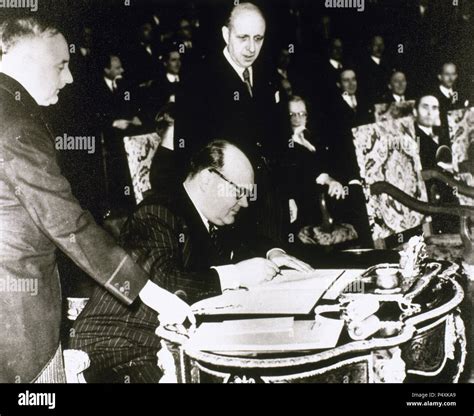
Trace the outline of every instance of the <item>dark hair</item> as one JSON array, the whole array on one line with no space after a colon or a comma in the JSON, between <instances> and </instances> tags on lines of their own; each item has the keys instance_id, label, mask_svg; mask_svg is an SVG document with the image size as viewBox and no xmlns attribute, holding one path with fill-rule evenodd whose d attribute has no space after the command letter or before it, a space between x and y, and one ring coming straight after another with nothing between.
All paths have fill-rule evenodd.
<instances>
[{"instance_id":1,"label":"dark hair","mask_svg":"<svg viewBox=\"0 0 474 416\"><path fill-rule=\"evenodd\" d=\"M110 69L111 65L112 57L116 57L120 59L120 54L116 52L112 51L108 52L106 52L99 55L98 58L98 69L102 70L106 69Z\"/></svg>"},{"instance_id":2,"label":"dark hair","mask_svg":"<svg viewBox=\"0 0 474 416\"><path fill-rule=\"evenodd\" d=\"M350 66L346 66L348 67L343 67L339 72L339 81L337 82L341 82L342 74L348 71L353 71L356 76L357 79L357 72L355 68Z\"/></svg>"},{"instance_id":3,"label":"dark hair","mask_svg":"<svg viewBox=\"0 0 474 416\"><path fill-rule=\"evenodd\" d=\"M200 172L209 168L220 169L224 166L224 155L225 149L231 144L227 141L223 140L214 140L198 151L191 159L190 165L188 173L188 177L191 178L198 174Z\"/></svg>"},{"instance_id":4,"label":"dark hair","mask_svg":"<svg viewBox=\"0 0 474 416\"><path fill-rule=\"evenodd\" d=\"M419 105L421 100L425 97L431 96L432 97L436 98L438 101L439 104L439 100L434 93L430 92L421 92L423 93L419 94L415 101L415 107L413 108L417 109Z\"/></svg>"},{"instance_id":5,"label":"dark hair","mask_svg":"<svg viewBox=\"0 0 474 416\"><path fill-rule=\"evenodd\" d=\"M180 53L179 52L179 45L173 42L171 42L164 45L162 50L161 57L162 62L166 62L170 57L171 53L176 52Z\"/></svg>"},{"instance_id":6,"label":"dark hair","mask_svg":"<svg viewBox=\"0 0 474 416\"><path fill-rule=\"evenodd\" d=\"M5 54L22 39L40 37L54 36L60 33L58 29L45 22L33 17L28 17L26 18L17 18L8 20L1 25L0 26L0 49L3 55Z\"/></svg>"}]
</instances>

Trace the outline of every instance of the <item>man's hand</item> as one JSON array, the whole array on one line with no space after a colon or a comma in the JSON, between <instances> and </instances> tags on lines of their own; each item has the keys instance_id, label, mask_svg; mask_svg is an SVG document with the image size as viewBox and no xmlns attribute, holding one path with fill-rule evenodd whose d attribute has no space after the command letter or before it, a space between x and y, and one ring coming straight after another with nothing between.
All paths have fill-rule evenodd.
<instances>
[{"instance_id":1,"label":"man's hand","mask_svg":"<svg viewBox=\"0 0 474 416\"><path fill-rule=\"evenodd\" d=\"M129 127L130 121L122 119L118 119L120 120L115 120L111 126L120 130L125 130Z\"/></svg>"},{"instance_id":2,"label":"man's hand","mask_svg":"<svg viewBox=\"0 0 474 416\"><path fill-rule=\"evenodd\" d=\"M279 268L272 261L261 258L253 258L253 259L242 261L235 265L238 270L241 285L247 287L256 286L266 281L269 281L273 279L279 271Z\"/></svg>"},{"instance_id":3,"label":"man's hand","mask_svg":"<svg viewBox=\"0 0 474 416\"><path fill-rule=\"evenodd\" d=\"M297 220L298 212L298 208L295 200L294 199L290 199L289 202L290 220L291 225L293 223Z\"/></svg>"},{"instance_id":4,"label":"man's hand","mask_svg":"<svg viewBox=\"0 0 474 416\"><path fill-rule=\"evenodd\" d=\"M316 183L320 185L326 185L329 187L328 192L329 196L338 199L345 199L345 193L344 188L342 184L331 177L327 173L323 173L316 178Z\"/></svg>"},{"instance_id":5,"label":"man's hand","mask_svg":"<svg viewBox=\"0 0 474 416\"><path fill-rule=\"evenodd\" d=\"M335 180L330 180L328 184L329 187L328 192L329 196L337 199L337 200L341 199L345 199L345 193L344 188L342 184Z\"/></svg>"},{"instance_id":6,"label":"man's hand","mask_svg":"<svg viewBox=\"0 0 474 416\"><path fill-rule=\"evenodd\" d=\"M305 263L293 256L289 255L283 251L278 249L273 249L268 254L268 259L280 268L284 266L298 271L305 272L310 272L315 270L311 266Z\"/></svg>"},{"instance_id":7,"label":"man's hand","mask_svg":"<svg viewBox=\"0 0 474 416\"><path fill-rule=\"evenodd\" d=\"M129 122L134 126L142 126L142 123L140 119L136 116L134 116L132 120Z\"/></svg>"},{"instance_id":8,"label":"man's hand","mask_svg":"<svg viewBox=\"0 0 474 416\"><path fill-rule=\"evenodd\" d=\"M191 325L195 325L196 320L191 310L190 306L175 295L161 288L149 280L142 290L139 295L142 302L157 312L160 326L168 326L173 325L184 330L183 325L187 319Z\"/></svg>"}]
</instances>

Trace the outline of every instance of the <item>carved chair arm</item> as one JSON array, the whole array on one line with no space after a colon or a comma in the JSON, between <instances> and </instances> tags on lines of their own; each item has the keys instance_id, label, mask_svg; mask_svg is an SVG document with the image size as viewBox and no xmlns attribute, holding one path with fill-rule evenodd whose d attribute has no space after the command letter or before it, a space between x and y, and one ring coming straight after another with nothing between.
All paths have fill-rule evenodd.
<instances>
[{"instance_id":1,"label":"carved chair arm","mask_svg":"<svg viewBox=\"0 0 474 416\"><path fill-rule=\"evenodd\" d=\"M423 180L427 181L432 179L437 180L443 182L449 186L457 189L458 194L474 198L474 188L457 179L455 179L453 175L436 169L426 170L421 172Z\"/></svg>"}]
</instances>

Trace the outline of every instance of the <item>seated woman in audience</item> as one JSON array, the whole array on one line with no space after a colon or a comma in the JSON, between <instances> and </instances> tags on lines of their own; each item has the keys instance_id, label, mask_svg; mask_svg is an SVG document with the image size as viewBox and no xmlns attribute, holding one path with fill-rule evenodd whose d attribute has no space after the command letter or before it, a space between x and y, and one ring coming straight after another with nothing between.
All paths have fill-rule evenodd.
<instances>
[{"instance_id":1,"label":"seated woman in audience","mask_svg":"<svg viewBox=\"0 0 474 416\"><path fill-rule=\"evenodd\" d=\"M320 224L321 216L318 201L318 185L328 185L328 195L336 200L342 200L346 197L343 185L333 179L328 173L328 161L327 148L322 145L308 124L308 112L305 100L298 96L292 96L288 103L292 134L282 157L282 176L281 180L288 196L289 203L291 228L296 231L303 226L313 224Z\"/></svg>"}]
</instances>

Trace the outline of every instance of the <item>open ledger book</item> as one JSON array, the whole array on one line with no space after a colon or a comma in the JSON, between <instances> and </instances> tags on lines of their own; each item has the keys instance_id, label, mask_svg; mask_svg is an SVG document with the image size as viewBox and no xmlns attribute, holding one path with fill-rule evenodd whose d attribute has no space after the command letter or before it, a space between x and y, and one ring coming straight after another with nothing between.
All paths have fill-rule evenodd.
<instances>
[{"instance_id":1,"label":"open ledger book","mask_svg":"<svg viewBox=\"0 0 474 416\"><path fill-rule=\"evenodd\" d=\"M186 344L186 348L202 351L210 351L227 355L242 355L325 349L332 348L336 346L344 324L342 320L334 319L318 316L311 320L295 320L294 315L309 315L320 299L335 300L348 284L361 275L362 270L318 270L308 273L292 271L284 271L270 282L250 289L229 291L219 296L201 301L192 306L194 313L202 315L279 315L292 316L265 318L228 320L221 322L202 323Z\"/></svg>"},{"instance_id":2,"label":"open ledger book","mask_svg":"<svg viewBox=\"0 0 474 416\"><path fill-rule=\"evenodd\" d=\"M217 323L202 323L186 344L186 348L202 351L211 351L225 354L270 353L304 350L326 349L335 347L343 327L343 321L318 316L314 321L296 321L292 318L277 318L255 319L226 321Z\"/></svg>"},{"instance_id":3,"label":"open ledger book","mask_svg":"<svg viewBox=\"0 0 474 416\"><path fill-rule=\"evenodd\" d=\"M322 297L328 300L334 300L349 283L356 277L361 274L361 270L317 270L307 273L283 270L281 275L277 275L272 281L247 290L238 290L226 291L221 295L195 303L192 307L194 313L200 315L306 315L310 313L318 301Z\"/></svg>"}]
</instances>

